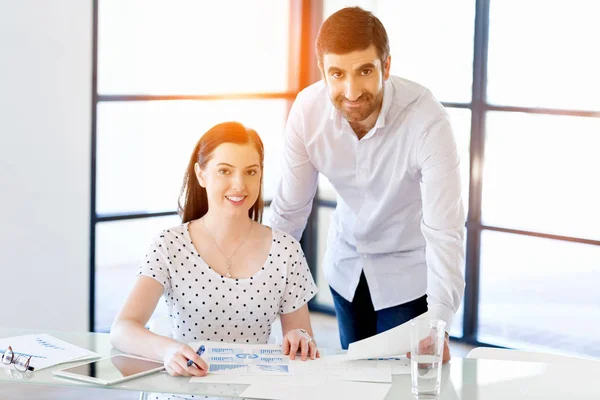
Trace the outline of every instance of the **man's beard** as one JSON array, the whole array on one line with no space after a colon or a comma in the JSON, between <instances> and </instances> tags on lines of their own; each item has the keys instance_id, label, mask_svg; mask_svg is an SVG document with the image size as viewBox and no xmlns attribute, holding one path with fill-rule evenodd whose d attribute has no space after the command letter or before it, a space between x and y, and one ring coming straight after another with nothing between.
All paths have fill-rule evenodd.
<instances>
[{"instance_id":1,"label":"man's beard","mask_svg":"<svg viewBox=\"0 0 600 400\"><path fill-rule=\"evenodd\" d=\"M332 101L334 105L344 116L349 122L362 122L379 109L382 103L383 97L383 89L375 96L369 92L365 91L356 99L362 103L359 107L348 107L346 104L347 98L342 94L339 95Z\"/></svg>"}]
</instances>

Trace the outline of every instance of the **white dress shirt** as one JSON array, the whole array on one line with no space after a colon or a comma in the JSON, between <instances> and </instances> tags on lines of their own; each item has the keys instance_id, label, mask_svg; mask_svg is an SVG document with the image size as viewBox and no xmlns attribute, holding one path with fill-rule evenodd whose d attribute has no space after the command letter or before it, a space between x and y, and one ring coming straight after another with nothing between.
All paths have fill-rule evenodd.
<instances>
[{"instance_id":1,"label":"white dress shirt","mask_svg":"<svg viewBox=\"0 0 600 400\"><path fill-rule=\"evenodd\" d=\"M461 303L464 287L464 229L465 217L462 203L458 153L447 113L431 92L419 84L392 75L385 83L382 108L375 125L360 141L348 122L332 104L324 81L317 82L300 92L291 109L285 132L285 161L277 193L271 205L271 226L289 233L299 240L305 227L317 188L319 172L328 178L337 193L337 205L330 224L327 250L323 265L328 284L346 300L352 301L362 270L365 275L375 311L409 302L427 294L429 315L446 321L446 331L450 330L453 317Z\"/></svg>"}]
</instances>

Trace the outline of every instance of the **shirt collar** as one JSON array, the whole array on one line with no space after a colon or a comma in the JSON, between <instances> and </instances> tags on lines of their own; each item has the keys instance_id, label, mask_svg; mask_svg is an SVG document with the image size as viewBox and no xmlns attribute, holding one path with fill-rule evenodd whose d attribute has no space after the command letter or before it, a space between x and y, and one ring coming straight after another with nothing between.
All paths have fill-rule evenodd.
<instances>
[{"instance_id":1,"label":"shirt collar","mask_svg":"<svg viewBox=\"0 0 600 400\"><path fill-rule=\"evenodd\" d=\"M384 84L384 94L382 103L382 107L378 116L375 126L377 128L381 128L385 127L386 117L391 105L395 89L390 79L387 79Z\"/></svg>"}]
</instances>

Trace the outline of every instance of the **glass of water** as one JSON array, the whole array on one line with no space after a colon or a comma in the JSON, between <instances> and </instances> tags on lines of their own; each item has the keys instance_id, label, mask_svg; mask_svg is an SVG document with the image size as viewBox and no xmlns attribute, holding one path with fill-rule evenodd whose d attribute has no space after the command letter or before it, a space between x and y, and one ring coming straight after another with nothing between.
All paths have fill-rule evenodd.
<instances>
[{"instance_id":1,"label":"glass of water","mask_svg":"<svg viewBox=\"0 0 600 400\"><path fill-rule=\"evenodd\" d=\"M445 322L441 320L423 318L410 321L411 329L411 372L412 392L418 399L433 399L438 397L440 392L441 376L441 369L443 358L445 327Z\"/></svg>"}]
</instances>

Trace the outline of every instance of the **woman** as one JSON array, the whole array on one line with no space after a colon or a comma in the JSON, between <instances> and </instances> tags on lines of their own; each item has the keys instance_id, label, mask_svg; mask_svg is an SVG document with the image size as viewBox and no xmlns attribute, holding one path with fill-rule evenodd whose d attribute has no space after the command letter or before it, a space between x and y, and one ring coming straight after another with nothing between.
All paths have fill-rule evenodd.
<instances>
[{"instance_id":1,"label":"woman","mask_svg":"<svg viewBox=\"0 0 600 400\"><path fill-rule=\"evenodd\" d=\"M317 291L299 243L288 235L260 224L263 210L262 185L264 152L262 142L256 132L234 121L217 125L204 134L195 146L185 174L179 205L182 224L162 232L155 238L141 267L136 283L111 329L111 344L124 352L162 360L168 373L174 376L205 376L208 366L187 343L201 340L246 343L267 343L273 322L279 314L284 335L283 350L293 360L299 350L302 360L318 357L317 344L313 341L307 303ZM162 294L167 302L174 339L157 335L144 328ZM188 368L188 360L194 361Z\"/></svg>"}]
</instances>

